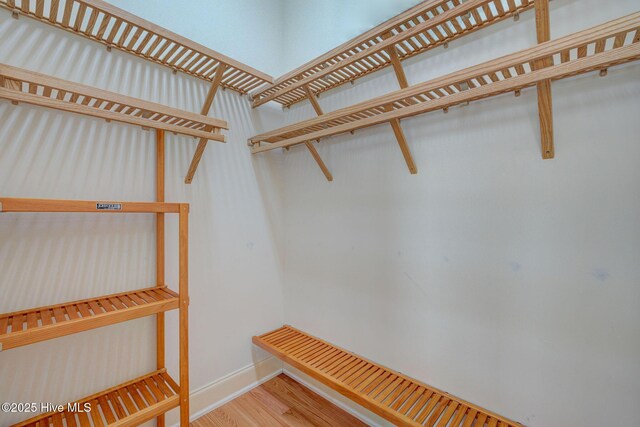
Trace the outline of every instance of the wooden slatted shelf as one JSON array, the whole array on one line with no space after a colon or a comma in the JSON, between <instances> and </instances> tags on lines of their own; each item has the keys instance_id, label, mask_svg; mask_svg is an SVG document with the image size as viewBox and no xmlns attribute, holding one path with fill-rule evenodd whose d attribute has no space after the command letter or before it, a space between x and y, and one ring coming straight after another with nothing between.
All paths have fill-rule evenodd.
<instances>
[{"instance_id":1,"label":"wooden slatted shelf","mask_svg":"<svg viewBox=\"0 0 640 427\"><path fill-rule=\"evenodd\" d=\"M307 98L307 86L313 93L318 94L352 81L390 65L397 66L396 58L400 61L445 44L453 40L517 14L533 7L535 0L427 0L414 7L277 79L274 83L260 88L251 94L254 108L271 100L290 106Z\"/></svg>"},{"instance_id":2,"label":"wooden slatted shelf","mask_svg":"<svg viewBox=\"0 0 640 427\"><path fill-rule=\"evenodd\" d=\"M319 339L287 325L260 336L253 336L253 343L366 408L397 425L409 426L468 427L475 421L474 427L515 427L521 425L449 394Z\"/></svg>"},{"instance_id":3,"label":"wooden slatted shelf","mask_svg":"<svg viewBox=\"0 0 640 427\"><path fill-rule=\"evenodd\" d=\"M0 351L101 327L134 319L169 310L177 309L179 304L178 294L166 287L153 287L139 290L113 294L55 305L8 313L0 314Z\"/></svg>"},{"instance_id":4,"label":"wooden slatted shelf","mask_svg":"<svg viewBox=\"0 0 640 427\"><path fill-rule=\"evenodd\" d=\"M66 427L81 426L135 426L152 419L179 405L179 388L175 381L168 375L164 368L133 380L77 401L78 408L84 408L85 403L90 405L91 410L87 412L76 412L68 410L61 412L49 412L14 425L13 427Z\"/></svg>"},{"instance_id":5,"label":"wooden slatted shelf","mask_svg":"<svg viewBox=\"0 0 640 427\"><path fill-rule=\"evenodd\" d=\"M264 84L273 82L273 78L268 75L197 43L103 1L97 0L0 0L0 7L11 10L15 17L24 15L104 44L109 48L116 48L146 60L152 61L207 81L213 81L219 66L225 66L225 71L220 85L243 94Z\"/></svg>"},{"instance_id":6,"label":"wooden slatted shelf","mask_svg":"<svg viewBox=\"0 0 640 427\"><path fill-rule=\"evenodd\" d=\"M219 131L229 128L225 121L118 94L100 89L64 80L16 67L0 64L0 98L7 99L13 102L22 102L106 119L168 131L215 141L224 142L225 138Z\"/></svg>"},{"instance_id":7,"label":"wooden slatted shelf","mask_svg":"<svg viewBox=\"0 0 640 427\"><path fill-rule=\"evenodd\" d=\"M541 81L560 79L595 70L602 70L615 65L640 59L640 13L634 13L598 26L475 66L367 101L278 129L249 138L253 153L300 144L333 135L441 109L446 112L449 107L484 98L532 86Z\"/></svg>"}]
</instances>

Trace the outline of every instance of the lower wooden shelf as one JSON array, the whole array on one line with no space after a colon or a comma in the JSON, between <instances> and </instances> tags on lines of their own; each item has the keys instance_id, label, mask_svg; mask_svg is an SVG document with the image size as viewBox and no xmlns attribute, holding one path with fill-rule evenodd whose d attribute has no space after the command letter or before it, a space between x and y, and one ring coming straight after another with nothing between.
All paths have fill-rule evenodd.
<instances>
[{"instance_id":1,"label":"lower wooden shelf","mask_svg":"<svg viewBox=\"0 0 640 427\"><path fill-rule=\"evenodd\" d=\"M268 351L299 370L328 386L375 413L397 425L407 426L470 427L521 427L521 425L449 394L380 365L289 326L285 326L260 336L253 337L253 343Z\"/></svg>"},{"instance_id":2,"label":"lower wooden shelf","mask_svg":"<svg viewBox=\"0 0 640 427\"><path fill-rule=\"evenodd\" d=\"M65 408L65 411L45 413L14 425L11 427L38 427L111 426L123 427L128 426L136 426L172 409L179 405L179 388L175 381L168 375L165 369L162 369L74 402L79 410ZM90 404L90 410L82 412L85 404Z\"/></svg>"},{"instance_id":3,"label":"lower wooden shelf","mask_svg":"<svg viewBox=\"0 0 640 427\"><path fill-rule=\"evenodd\" d=\"M154 287L88 299L4 314L0 314L0 350L5 350L41 341L130 320L173 309L177 309L179 304L178 294L166 287Z\"/></svg>"}]
</instances>

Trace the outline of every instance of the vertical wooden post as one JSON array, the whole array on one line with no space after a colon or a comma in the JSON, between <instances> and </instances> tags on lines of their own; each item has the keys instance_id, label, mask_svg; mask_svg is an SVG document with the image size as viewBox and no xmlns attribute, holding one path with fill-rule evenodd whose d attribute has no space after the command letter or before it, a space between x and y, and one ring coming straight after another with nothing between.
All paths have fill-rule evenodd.
<instances>
[{"instance_id":1,"label":"vertical wooden post","mask_svg":"<svg viewBox=\"0 0 640 427\"><path fill-rule=\"evenodd\" d=\"M179 352L180 400L180 427L189 427L189 377L188 324L188 307L189 303L188 288L188 224L189 204L180 204L179 221L179 344L180 348Z\"/></svg>"},{"instance_id":2,"label":"vertical wooden post","mask_svg":"<svg viewBox=\"0 0 640 427\"><path fill-rule=\"evenodd\" d=\"M161 287L165 285L165 222L164 213L156 213L156 286ZM161 202L165 202L165 145L164 130L156 130L156 201ZM156 314L157 334L157 370L165 368L165 316L163 312ZM156 425L159 427L165 427L165 415L161 414L156 419Z\"/></svg>"},{"instance_id":3,"label":"vertical wooden post","mask_svg":"<svg viewBox=\"0 0 640 427\"><path fill-rule=\"evenodd\" d=\"M537 83L538 106L542 154L543 159L550 159L554 158L554 145L552 103L551 80L545 80ZM549 0L535 0L535 13L537 40L539 44L550 40L549 7ZM552 58L545 58L534 63L534 69L540 69L552 65Z\"/></svg>"}]
</instances>

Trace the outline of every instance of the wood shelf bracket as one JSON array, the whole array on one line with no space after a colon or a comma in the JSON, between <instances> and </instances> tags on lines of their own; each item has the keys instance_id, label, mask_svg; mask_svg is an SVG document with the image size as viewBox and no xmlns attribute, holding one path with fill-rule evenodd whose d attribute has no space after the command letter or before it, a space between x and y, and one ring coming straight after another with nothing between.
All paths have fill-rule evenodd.
<instances>
[{"instance_id":1,"label":"wood shelf bracket","mask_svg":"<svg viewBox=\"0 0 640 427\"><path fill-rule=\"evenodd\" d=\"M333 177L326 165L320 156L317 150L309 140L305 144L307 148L322 171L328 181L331 182L333 181ZM324 114L322 109L316 97L311 88L307 85L305 85L304 88L307 94L307 96L314 110L318 116L322 116ZM316 142L320 143L320 139L316 139Z\"/></svg>"},{"instance_id":2,"label":"wood shelf bracket","mask_svg":"<svg viewBox=\"0 0 640 427\"><path fill-rule=\"evenodd\" d=\"M220 86L222 79L227 68L226 64L220 63L217 68L212 84L209 90L200 114L207 116L209 112L216 94ZM204 138L200 138L199 142L193 157L186 176L185 179L185 184L191 184L207 144L208 140Z\"/></svg>"},{"instance_id":3,"label":"wood shelf bracket","mask_svg":"<svg viewBox=\"0 0 640 427\"><path fill-rule=\"evenodd\" d=\"M407 142L402 128L399 119L393 119L389 122L391 126L408 168L411 174L417 174L417 168ZM408 81L401 63L397 50L395 46L391 46L386 50L388 55L400 87L402 89L409 87ZM384 108L388 111L392 111L393 107L389 104ZM387 38L391 37L391 33L389 33L383 38Z\"/></svg>"}]
</instances>

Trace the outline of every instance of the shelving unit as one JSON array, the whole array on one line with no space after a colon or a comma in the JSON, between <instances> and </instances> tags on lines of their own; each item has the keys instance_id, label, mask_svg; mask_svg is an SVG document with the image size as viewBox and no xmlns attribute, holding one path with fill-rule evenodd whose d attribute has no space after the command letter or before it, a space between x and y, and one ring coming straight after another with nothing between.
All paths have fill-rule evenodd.
<instances>
[{"instance_id":1,"label":"shelving unit","mask_svg":"<svg viewBox=\"0 0 640 427\"><path fill-rule=\"evenodd\" d=\"M533 7L535 0L429 0L420 3L412 8L277 79L274 83L261 87L252 93L254 108L272 100L288 107L309 97L309 91L316 95L354 80L391 65L397 70L403 60L443 45L446 47L449 42L481 28L487 27L506 18L514 16Z\"/></svg>"},{"instance_id":2,"label":"shelving unit","mask_svg":"<svg viewBox=\"0 0 640 427\"><path fill-rule=\"evenodd\" d=\"M515 422L390 369L289 326L285 326L262 335L253 337L253 343L317 380L396 425L409 426L466 427L473 425L477 427L523 427L520 423Z\"/></svg>"},{"instance_id":3,"label":"shelving unit","mask_svg":"<svg viewBox=\"0 0 640 427\"><path fill-rule=\"evenodd\" d=\"M513 91L519 96L521 90L541 82L556 80L596 70L605 76L607 68L620 64L640 59L640 13L635 13L598 26L554 40L542 43L534 47L435 79L399 90L383 96L278 129L255 136L248 140L254 154L282 147L289 147L326 137L437 110L447 111L453 106Z\"/></svg>"},{"instance_id":4,"label":"shelving unit","mask_svg":"<svg viewBox=\"0 0 640 427\"><path fill-rule=\"evenodd\" d=\"M34 199L0 198L0 213L49 212L61 213L72 212L111 214L116 213L151 213L157 216L157 285L153 287L9 313L0 314L0 350L5 350L96 328L155 314L157 315L157 358L158 370L145 376L77 401L91 404L92 410L87 413L64 412L43 414L15 426L61 426L64 419L67 426L79 425L87 426L90 417L94 425L133 426L158 416L158 425L164 425L163 413L179 405L181 426L187 426L189 421L188 350L188 204L149 202L81 201ZM179 218L179 293L170 290L164 283L164 213L177 214ZM170 378L164 367L164 311L179 309L180 385ZM158 135L158 199L164 199L164 134L159 130Z\"/></svg>"}]
</instances>

